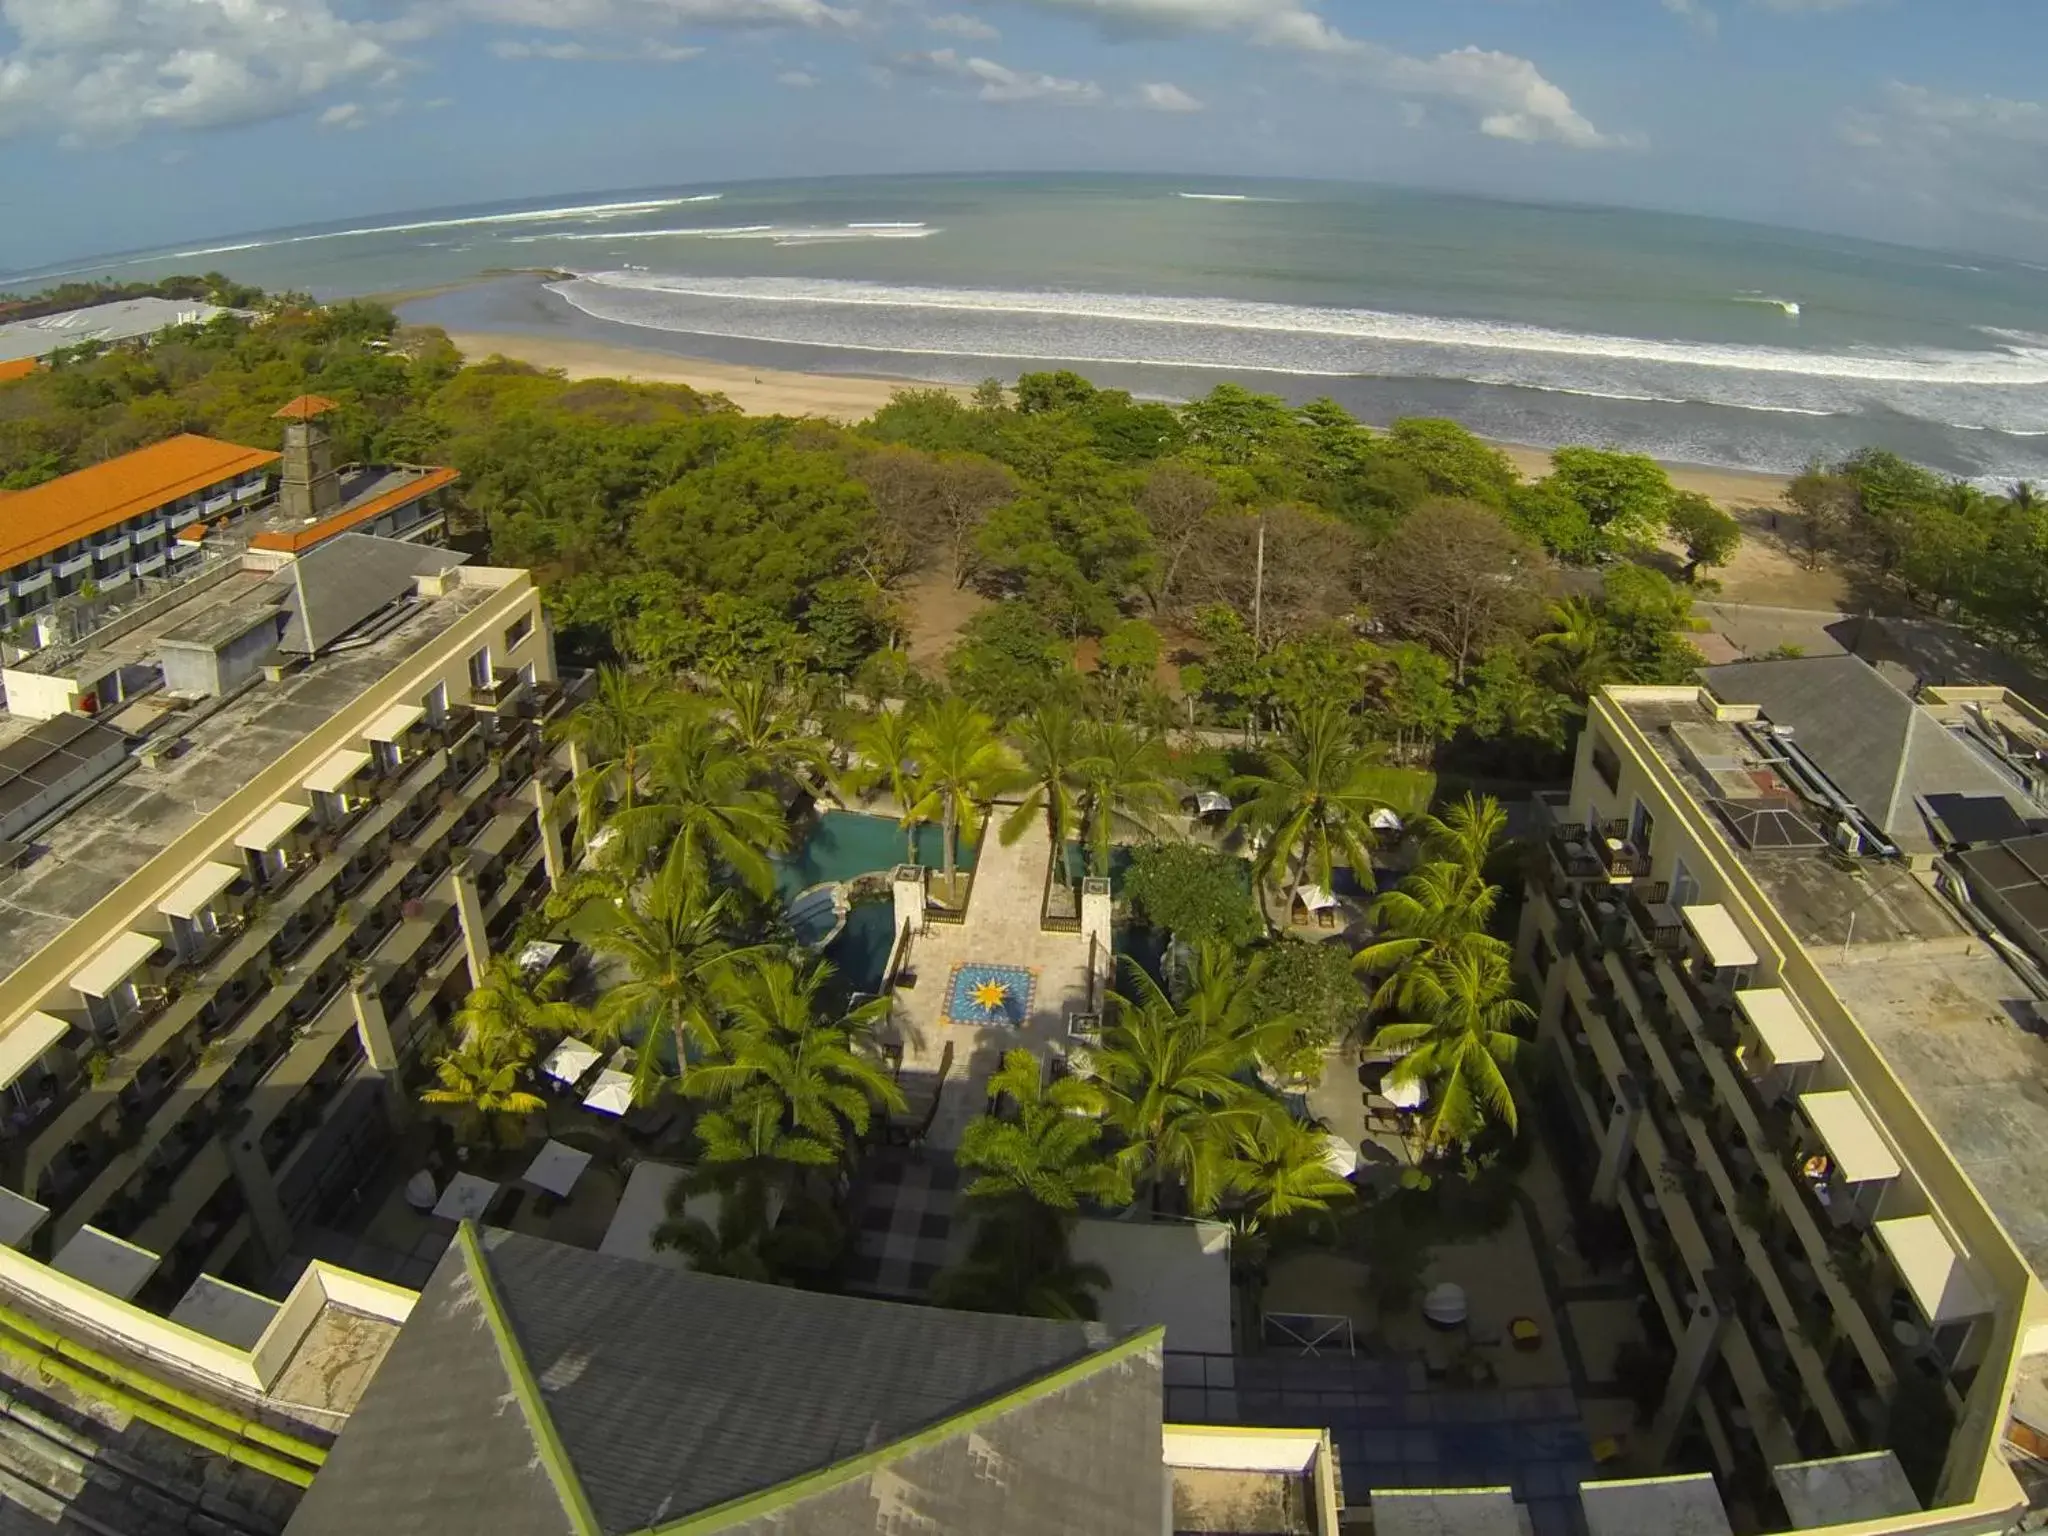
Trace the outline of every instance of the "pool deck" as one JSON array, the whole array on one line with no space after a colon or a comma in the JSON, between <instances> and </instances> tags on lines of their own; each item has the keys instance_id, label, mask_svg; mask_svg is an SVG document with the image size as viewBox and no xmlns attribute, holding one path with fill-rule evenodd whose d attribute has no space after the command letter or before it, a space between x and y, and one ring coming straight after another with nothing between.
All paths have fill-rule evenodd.
<instances>
[{"instance_id":1,"label":"pool deck","mask_svg":"<svg viewBox=\"0 0 2048 1536\"><path fill-rule=\"evenodd\" d=\"M1042 824L1007 847L991 832L980 851L966 923L930 925L928 932L913 939L909 956L918 984L896 992L892 1021L903 1042L905 1072L937 1073L948 1042L954 1044L954 1066L942 1089L927 1143L936 1148L955 1149L966 1124L986 1108L987 1082L1008 1050L1029 1048L1043 1060L1062 1047L1068 1011L1085 1007L1089 996L1089 947L1083 935L1043 931L1040 926L1040 906L1050 859L1050 842ZM955 966L969 962L1029 969L1036 979L1030 1010L1019 1027L968 1026L945 1021L949 982Z\"/></svg>"}]
</instances>

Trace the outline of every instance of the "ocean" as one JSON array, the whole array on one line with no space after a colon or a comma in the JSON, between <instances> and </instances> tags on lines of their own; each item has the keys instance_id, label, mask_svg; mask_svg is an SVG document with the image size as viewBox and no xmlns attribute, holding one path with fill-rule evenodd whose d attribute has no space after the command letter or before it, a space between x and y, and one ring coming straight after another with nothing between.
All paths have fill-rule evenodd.
<instances>
[{"instance_id":1,"label":"ocean","mask_svg":"<svg viewBox=\"0 0 2048 1536\"><path fill-rule=\"evenodd\" d=\"M2048 476L2048 267L1691 216L1508 202L1365 185L1137 176L858 177L693 187L448 210L251 235L69 266L62 274L122 277L214 267L242 280L330 297L425 290L512 268L572 273L566 280L510 275L405 302L405 318L458 330L547 332L756 366L965 382L1064 365L1145 396L1180 399L1226 378L1298 400L1329 394L1372 423L1406 414L1451 415L1489 437L1525 444L1616 444L1679 462L1780 472L1864 446L1886 447L1940 470L1994 484ZM0 288L35 287L44 273L0 278Z\"/></svg>"}]
</instances>

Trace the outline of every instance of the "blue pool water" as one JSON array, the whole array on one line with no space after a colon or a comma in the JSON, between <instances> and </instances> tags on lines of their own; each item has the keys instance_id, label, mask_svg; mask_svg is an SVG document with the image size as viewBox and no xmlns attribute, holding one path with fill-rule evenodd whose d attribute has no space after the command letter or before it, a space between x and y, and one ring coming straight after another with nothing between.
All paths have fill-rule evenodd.
<instances>
[{"instance_id":1,"label":"blue pool water","mask_svg":"<svg viewBox=\"0 0 2048 1536\"><path fill-rule=\"evenodd\" d=\"M785 901L813 885L831 881L846 881L860 875L890 870L905 860L907 837L892 818L845 811L828 811L820 817L796 851L776 858L777 893ZM943 834L939 826L928 824L917 827L917 862L933 868L943 867ZM959 843L959 864L964 870L974 868L975 848L970 830L962 828Z\"/></svg>"}]
</instances>

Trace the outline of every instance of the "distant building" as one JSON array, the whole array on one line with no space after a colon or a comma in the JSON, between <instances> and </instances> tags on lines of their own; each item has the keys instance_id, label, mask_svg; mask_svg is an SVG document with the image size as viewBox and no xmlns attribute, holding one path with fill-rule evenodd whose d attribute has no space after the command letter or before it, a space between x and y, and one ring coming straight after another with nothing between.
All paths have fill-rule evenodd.
<instances>
[{"instance_id":1,"label":"distant building","mask_svg":"<svg viewBox=\"0 0 2048 1536\"><path fill-rule=\"evenodd\" d=\"M114 343L150 337L172 326L206 323L222 315L246 313L196 301L143 297L113 301L0 325L0 363L43 358L53 352L90 342Z\"/></svg>"},{"instance_id":2,"label":"distant building","mask_svg":"<svg viewBox=\"0 0 2048 1536\"><path fill-rule=\"evenodd\" d=\"M352 465L334 466L331 432L326 419L340 408L337 402L309 394L293 400L274 414L286 423L278 502L249 540L251 549L296 556L345 531L416 541L437 537L446 528L442 492L460 477L454 469L404 465Z\"/></svg>"}]
</instances>

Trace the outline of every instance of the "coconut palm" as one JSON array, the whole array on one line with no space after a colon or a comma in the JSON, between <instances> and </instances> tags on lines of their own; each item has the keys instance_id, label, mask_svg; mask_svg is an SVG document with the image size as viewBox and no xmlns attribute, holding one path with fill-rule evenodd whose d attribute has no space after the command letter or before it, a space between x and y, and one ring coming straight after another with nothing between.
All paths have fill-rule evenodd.
<instances>
[{"instance_id":1,"label":"coconut palm","mask_svg":"<svg viewBox=\"0 0 2048 1536\"><path fill-rule=\"evenodd\" d=\"M581 830L586 841L595 835L613 805L631 807L638 788L639 753L674 707L675 695L655 678L609 665L600 667L591 697L549 728L557 738L569 742L584 763L575 784Z\"/></svg>"},{"instance_id":2,"label":"coconut palm","mask_svg":"<svg viewBox=\"0 0 2048 1536\"><path fill-rule=\"evenodd\" d=\"M2012 483L2008 488L2007 499L2014 511L2023 514L2032 514L2041 508L2043 501L2042 493L2031 481L2020 480Z\"/></svg>"},{"instance_id":3,"label":"coconut palm","mask_svg":"<svg viewBox=\"0 0 2048 1536\"><path fill-rule=\"evenodd\" d=\"M1115 821L1120 818L1153 835L1161 835L1161 814L1175 805L1176 791L1169 778L1170 766L1164 740L1156 734L1119 722L1098 722L1083 732L1084 757L1077 766L1083 784L1085 807L1091 835L1091 862L1095 875L1108 876Z\"/></svg>"},{"instance_id":4,"label":"coconut palm","mask_svg":"<svg viewBox=\"0 0 2048 1536\"><path fill-rule=\"evenodd\" d=\"M1386 804L1375 792L1376 752L1360 740L1355 723L1341 704L1332 701L1292 711L1284 739L1262 753L1264 772L1242 775L1230 781L1228 792L1240 801L1228 824L1251 827L1261 834L1262 844L1252 867L1259 878L1270 881L1277 875L1330 888L1340 861L1361 872L1370 871L1374 836L1370 817Z\"/></svg>"},{"instance_id":5,"label":"coconut palm","mask_svg":"<svg viewBox=\"0 0 2048 1536\"><path fill-rule=\"evenodd\" d=\"M979 1221L963 1262L936 1275L928 1297L934 1305L962 1310L1003 1313L1071 1321L1092 1321L1100 1314L1095 1292L1110 1287L1110 1275L1099 1265L1074 1260L1069 1247L1069 1223L1060 1213L1020 1202Z\"/></svg>"},{"instance_id":6,"label":"coconut palm","mask_svg":"<svg viewBox=\"0 0 2048 1536\"><path fill-rule=\"evenodd\" d=\"M1069 878L1065 848L1080 823L1080 807L1076 792L1087 756L1081 723L1065 704L1050 701L1012 724L1012 737L1024 764L1017 777L1030 787L1025 799L1005 820L999 832L1004 845L1012 844L1043 817L1050 837L1054 874L1063 886Z\"/></svg>"},{"instance_id":7,"label":"coconut palm","mask_svg":"<svg viewBox=\"0 0 2048 1536\"><path fill-rule=\"evenodd\" d=\"M1514 1028L1534 1018L1534 1011L1516 995L1508 958L1491 950L1461 949L1411 973L1402 1000L1415 1015L1411 1021L1386 1024L1374 1036L1373 1047L1400 1055L1387 1081L1394 1084L1423 1083L1430 1092L1427 1139L1438 1146L1469 1143L1493 1120L1515 1130L1519 1120L1507 1075L1521 1043Z\"/></svg>"},{"instance_id":8,"label":"coconut palm","mask_svg":"<svg viewBox=\"0 0 2048 1536\"><path fill-rule=\"evenodd\" d=\"M1038 1056L1022 1049L1008 1053L988 1084L991 1105L1008 1104L971 1122L963 1133L955 1161L978 1174L963 1191L969 1199L986 1203L1023 1198L1053 1210L1074 1212L1084 1199L1114 1205L1129 1200L1129 1187L1099 1146L1101 1129L1095 1092L1085 1080L1071 1077L1046 1085Z\"/></svg>"},{"instance_id":9,"label":"coconut palm","mask_svg":"<svg viewBox=\"0 0 2048 1536\"><path fill-rule=\"evenodd\" d=\"M943 829L943 870L949 893L952 889L957 865L959 827L964 812L974 803L985 802L1014 785L1017 771L1014 758L995 734L993 721L962 698L949 697L924 713L918 722L915 739L919 769L911 814L921 820L939 820Z\"/></svg>"},{"instance_id":10,"label":"coconut palm","mask_svg":"<svg viewBox=\"0 0 2048 1536\"><path fill-rule=\"evenodd\" d=\"M808 786L827 771L829 747L824 740L805 731L802 711L791 709L791 700L764 680L751 678L725 682L718 694L722 730L732 745L749 760L757 780L772 783L795 782Z\"/></svg>"},{"instance_id":11,"label":"coconut palm","mask_svg":"<svg viewBox=\"0 0 2048 1536\"><path fill-rule=\"evenodd\" d=\"M790 1284L799 1274L814 1274L829 1268L843 1244L843 1234L835 1214L812 1201L791 1198L788 1191L758 1171L726 1165L695 1170L672 1183L665 1198L666 1217L651 1234L654 1248L681 1252L695 1272L772 1284ZM705 1196L716 1196L716 1212L709 1218L690 1214L689 1205Z\"/></svg>"},{"instance_id":12,"label":"coconut palm","mask_svg":"<svg viewBox=\"0 0 2048 1536\"><path fill-rule=\"evenodd\" d=\"M1132 995L1111 994L1121 1016L1100 1045L1089 1050L1089 1069L1106 1120L1124 1141L1116 1162L1134 1189L1149 1189L1156 1203L1169 1179L1184 1188L1192 1212L1203 1216L1214 1209L1223 1192L1228 1141L1240 1119L1257 1113L1258 1093L1238 1077L1255 1053L1249 1039L1184 1015L1142 969L1127 965Z\"/></svg>"},{"instance_id":13,"label":"coconut palm","mask_svg":"<svg viewBox=\"0 0 2048 1536\"><path fill-rule=\"evenodd\" d=\"M610 822L625 840L630 867L637 867L658 850L667 849L707 881L718 866L726 867L756 894L766 897L774 890L774 871L768 855L788 846L788 825L775 796L753 786L751 761L735 749L706 708L699 704L680 712L666 723L641 753L650 795L645 802L615 813Z\"/></svg>"},{"instance_id":14,"label":"coconut palm","mask_svg":"<svg viewBox=\"0 0 2048 1536\"><path fill-rule=\"evenodd\" d=\"M711 893L679 840L654 876L633 889L619 887L609 899L599 898L589 906L586 931L592 949L622 962L627 976L608 991L591 1016L595 1034L604 1041L636 1045L633 1100L650 1103L662 1079L660 1036L672 1038L679 1068L693 1053L716 1054L722 1046L718 1023L719 999L733 963L753 951L736 951L729 942L728 895Z\"/></svg>"},{"instance_id":15,"label":"coconut palm","mask_svg":"<svg viewBox=\"0 0 2048 1536\"><path fill-rule=\"evenodd\" d=\"M879 790L884 791L902 814L901 824L906 832L906 861L917 863L916 829L921 819L910 814L917 799L915 758L917 747L917 725L909 709L882 709L860 721L847 740L854 762L842 776L844 786L854 797L863 798Z\"/></svg>"},{"instance_id":16,"label":"coconut palm","mask_svg":"<svg viewBox=\"0 0 2048 1536\"><path fill-rule=\"evenodd\" d=\"M1500 891L1451 861L1435 861L1418 866L1398 887L1382 894L1371 909L1377 936L1354 956L1354 968L1362 974L1382 977L1371 1001L1375 1009L1393 1008L1410 978L1448 954L1464 951L1507 953L1507 945L1486 931Z\"/></svg>"},{"instance_id":17,"label":"coconut palm","mask_svg":"<svg viewBox=\"0 0 2048 1536\"><path fill-rule=\"evenodd\" d=\"M1274 1066L1287 1056L1298 1039L1302 1022L1295 1014L1271 1012L1261 996L1270 958L1263 952L1242 953L1221 939L1206 939L1194 948L1188 965L1178 979L1179 999L1176 1012L1194 1027L1240 1044L1248 1058ZM1150 987L1152 978L1145 975L1135 988Z\"/></svg>"},{"instance_id":18,"label":"coconut palm","mask_svg":"<svg viewBox=\"0 0 2048 1536\"><path fill-rule=\"evenodd\" d=\"M1224 1172L1225 1183L1245 1229L1257 1232L1298 1213L1325 1209L1354 1195L1352 1186L1328 1167L1325 1133L1275 1107L1238 1124Z\"/></svg>"},{"instance_id":19,"label":"coconut palm","mask_svg":"<svg viewBox=\"0 0 2048 1536\"><path fill-rule=\"evenodd\" d=\"M1607 630L1594 604L1582 597L1571 597L1552 605L1549 612L1550 629L1535 636L1532 644L1552 662L1559 685L1566 691L1584 700L1615 674L1620 663L1611 646Z\"/></svg>"},{"instance_id":20,"label":"coconut palm","mask_svg":"<svg viewBox=\"0 0 2048 1536\"><path fill-rule=\"evenodd\" d=\"M787 960L755 954L730 974L723 999L731 1021L724 1034L722 1055L687 1069L684 1088L694 1096L757 1111L765 1103L777 1106L781 1129L794 1138L807 1138L835 1154L842 1154L849 1137L866 1134L875 1108L900 1110L906 1106L901 1090L874 1054L862 1050L874 1022L888 1009L888 999L878 999L840 1019L825 1018L818 993L833 971L821 961L801 971Z\"/></svg>"},{"instance_id":21,"label":"coconut palm","mask_svg":"<svg viewBox=\"0 0 2048 1536\"><path fill-rule=\"evenodd\" d=\"M436 1086L421 1093L422 1103L461 1109L468 1137L479 1144L517 1147L525 1138L528 1118L545 1110L545 1100L519 1087L521 1074L531 1061L532 1046L516 1036L486 1034L469 1035L435 1062Z\"/></svg>"},{"instance_id":22,"label":"coconut palm","mask_svg":"<svg viewBox=\"0 0 2048 1536\"><path fill-rule=\"evenodd\" d=\"M560 999L569 982L567 970L558 964L531 978L511 956L494 957L481 985L470 992L452 1022L456 1038L493 1037L522 1041L530 1047L542 1037L571 1033L581 1025L585 1014L575 1005Z\"/></svg>"},{"instance_id":23,"label":"coconut palm","mask_svg":"<svg viewBox=\"0 0 2048 1536\"><path fill-rule=\"evenodd\" d=\"M1476 797L1468 792L1453 803L1441 817L1433 814L1421 818L1419 829L1432 856L1455 863L1475 876L1480 875L1507 831L1507 815L1493 796Z\"/></svg>"}]
</instances>

